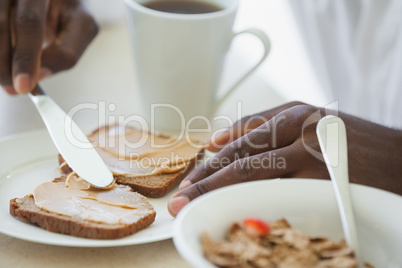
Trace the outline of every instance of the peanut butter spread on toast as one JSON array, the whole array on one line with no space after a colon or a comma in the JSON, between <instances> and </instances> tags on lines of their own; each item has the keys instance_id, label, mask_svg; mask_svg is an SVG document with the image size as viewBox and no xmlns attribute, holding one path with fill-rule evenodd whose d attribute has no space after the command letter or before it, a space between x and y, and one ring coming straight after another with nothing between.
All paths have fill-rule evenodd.
<instances>
[{"instance_id":1,"label":"peanut butter spread on toast","mask_svg":"<svg viewBox=\"0 0 402 268\"><path fill-rule=\"evenodd\" d=\"M185 139L180 140L162 135L155 135L151 133L133 128L116 126L105 126L93 133L88 137L103 160L114 175L131 177L138 176L150 176L159 174L174 173L179 171L185 168L188 162L194 159L203 147L201 143L193 140Z\"/></svg>"},{"instance_id":2,"label":"peanut butter spread on toast","mask_svg":"<svg viewBox=\"0 0 402 268\"><path fill-rule=\"evenodd\" d=\"M146 198L139 194L131 191L131 187L114 184L106 189L101 189L93 187L73 173L68 176L65 182L45 182L37 186L33 193L36 206L46 211L66 216L80 218L94 223L115 224L131 224L136 222L153 211L153 206L148 202Z\"/></svg>"}]
</instances>

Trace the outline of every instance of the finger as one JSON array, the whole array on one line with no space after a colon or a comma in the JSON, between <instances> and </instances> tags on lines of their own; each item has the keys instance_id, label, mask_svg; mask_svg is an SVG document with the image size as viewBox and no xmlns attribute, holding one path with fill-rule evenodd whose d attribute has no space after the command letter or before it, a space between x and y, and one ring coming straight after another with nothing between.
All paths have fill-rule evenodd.
<instances>
[{"instance_id":1,"label":"finger","mask_svg":"<svg viewBox=\"0 0 402 268\"><path fill-rule=\"evenodd\" d=\"M315 129L314 127L314 132L310 134L306 133L305 138L303 142L297 142L291 146L294 152L305 152L299 159L300 164L298 169L291 174L290 178L299 178L322 179L330 179L327 167L323 158L322 158L322 153L318 143ZM317 157L317 155L310 150L320 153L321 157Z\"/></svg>"},{"instance_id":2,"label":"finger","mask_svg":"<svg viewBox=\"0 0 402 268\"><path fill-rule=\"evenodd\" d=\"M12 96L17 95L17 94L13 87L11 86L4 86L2 87L4 91L6 91L7 94L12 95Z\"/></svg>"},{"instance_id":3,"label":"finger","mask_svg":"<svg viewBox=\"0 0 402 268\"><path fill-rule=\"evenodd\" d=\"M15 31L16 41L12 65L13 79L13 83L15 88L18 93L23 94L30 92L37 82L37 77L39 72L42 44L44 39L46 15L47 0L19 0L18 3L15 21Z\"/></svg>"},{"instance_id":4,"label":"finger","mask_svg":"<svg viewBox=\"0 0 402 268\"><path fill-rule=\"evenodd\" d=\"M263 116L263 112L259 114L256 114L251 116L247 116L234 123L231 127L222 132L218 133L215 136L213 135L207 146L207 150L214 152L220 151L223 147L244 135L263 124L270 120Z\"/></svg>"},{"instance_id":5,"label":"finger","mask_svg":"<svg viewBox=\"0 0 402 268\"><path fill-rule=\"evenodd\" d=\"M70 13L63 18L61 22L61 30L55 41L48 46L43 52L42 59L42 68L49 73L55 73L73 67L84 52L87 47L97 34L98 30L98 26L91 16L81 8L77 12Z\"/></svg>"},{"instance_id":6,"label":"finger","mask_svg":"<svg viewBox=\"0 0 402 268\"><path fill-rule=\"evenodd\" d=\"M38 77L38 81L40 81L52 75L52 71L50 69L43 67L42 67L39 72Z\"/></svg>"},{"instance_id":7,"label":"finger","mask_svg":"<svg viewBox=\"0 0 402 268\"><path fill-rule=\"evenodd\" d=\"M216 189L230 185L244 182L282 177L286 177L300 168L300 151L294 151L291 146L287 147L241 159L234 162L228 166L214 173L210 176L173 195L168 204L168 211L174 216L188 203L192 200L201 195Z\"/></svg>"},{"instance_id":8,"label":"finger","mask_svg":"<svg viewBox=\"0 0 402 268\"><path fill-rule=\"evenodd\" d=\"M3 88L8 94L15 95L15 91L12 86L11 63L11 43L10 26L9 22L10 18L11 4L11 0L0 0L0 41L1 39L0 46L0 84Z\"/></svg>"},{"instance_id":9,"label":"finger","mask_svg":"<svg viewBox=\"0 0 402 268\"><path fill-rule=\"evenodd\" d=\"M212 136L207 147L208 151L216 152L220 151L223 147L244 135L263 124L279 113L297 105L304 105L304 103L298 102L290 102L272 109L253 115L245 117L236 122L229 128L225 131Z\"/></svg>"},{"instance_id":10,"label":"finger","mask_svg":"<svg viewBox=\"0 0 402 268\"><path fill-rule=\"evenodd\" d=\"M279 148L282 148L291 145L300 135L301 127L304 121L304 116L301 116L299 107L294 106L294 107L279 113L264 124L248 133L225 147L214 157L191 173L180 185L180 189L183 189L207 177L235 161L243 158ZM311 111L306 109L304 113L308 114L312 112ZM309 106L305 106L315 110L316 108Z\"/></svg>"}]
</instances>

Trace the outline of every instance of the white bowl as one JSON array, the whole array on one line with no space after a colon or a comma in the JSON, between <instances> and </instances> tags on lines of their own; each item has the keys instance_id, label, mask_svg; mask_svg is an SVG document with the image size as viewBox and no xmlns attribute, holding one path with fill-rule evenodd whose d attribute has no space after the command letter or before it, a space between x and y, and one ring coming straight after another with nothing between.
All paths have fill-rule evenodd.
<instances>
[{"instance_id":1,"label":"white bowl","mask_svg":"<svg viewBox=\"0 0 402 268\"><path fill-rule=\"evenodd\" d=\"M174 243L182 257L195 267L215 267L203 257L200 241L201 232L208 232L213 239L223 239L226 232L231 223L242 220L248 217L256 217L268 221L276 220L285 217L293 227L309 235L329 237L338 241L344 237L335 197L331 182L318 180L304 179L282 179L280 180L249 182L220 189L199 197L184 208L179 214L174 225ZM377 268L392 267L402 267L402 197L388 192L369 187L351 184L351 190L362 253L364 260L372 264Z\"/></svg>"}]
</instances>

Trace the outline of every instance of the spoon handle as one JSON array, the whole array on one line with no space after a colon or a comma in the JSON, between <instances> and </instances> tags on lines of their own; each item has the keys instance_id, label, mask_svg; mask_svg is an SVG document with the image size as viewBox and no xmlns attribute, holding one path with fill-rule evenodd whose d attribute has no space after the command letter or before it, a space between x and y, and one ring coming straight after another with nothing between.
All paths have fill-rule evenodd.
<instances>
[{"instance_id":1,"label":"spoon handle","mask_svg":"<svg viewBox=\"0 0 402 268\"><path fill-rule=\"evenodd\" d=\"M348 170L347 141L345 124L339 117L333 116L326 116L319 121L317 127L317 135L321 150L333 184L341 219L345 238L348 244L353 248L358 265L358 267L364 267L361 256L354 214L350 192Z\"/></svg>"}]
</instances>

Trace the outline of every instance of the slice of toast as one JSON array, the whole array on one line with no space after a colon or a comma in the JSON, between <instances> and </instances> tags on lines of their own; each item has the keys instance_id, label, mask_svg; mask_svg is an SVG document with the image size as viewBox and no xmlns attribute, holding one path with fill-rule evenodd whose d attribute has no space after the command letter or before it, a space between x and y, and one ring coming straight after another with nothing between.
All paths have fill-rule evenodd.
<instances>
[{"instance_id":1,"label":"slice of toast","mask_svg":"<svg viewBox=\"0 0 402 268\"><path fill-rule=\"evenodd\" d=\"M174 173L149 176L126 177L124 176L114 176L116 183L129 186L135 191L147 197L154 198L163 196L169 192L184 179L187 174L192 170L195 165L196 159L192 159L187 165L184 169ZM71 168L67 165L63 165L60 169L64 174L68 174L72 172ZM63 164L65 162L61 155L58 155L59 165ZM202 153L200 152L199 156L202 156Z\"/></svg>"},{"instance_id":2,"label":"slice of toast","mask_svg":"<svg viewBox=\"0 0 402 268\"><path fill-rule=\"evenodd\" d=\"M187 162L185 168L173 173L169 173L153 175L141 176L122 176L114 174L114 176L116 183L126 185L131 187L135 191L147 197L155 198L163 196L171 191L174 187L178 185L193 168L198 158L199 159L203 156L204 148L199 149L197 157L193 158ZM59 155L58 158L60 166L60 170L65 174L72 172L71 168L67 165L61 155ZM90 136L100 130L97 128ZM168 138L168 136L162 135L158 135L161 137Z\"/></svg>"},{"instance_id":3,"label":"slice of toast","mask_svg":"<svg viewBox=\"0 0 402 268\"><path fill-rule=\"evenodd\" d=\"M149 209L149 212L133 224L109 224L95 223L78 218L65 216L43 210L36 206L34 198L32 195L28 195L22 198L15 198L10 201L10 214L15 217L21 220L37 225L46 230L56 233L66 234L79 237L95 239L118 239L135 233L151 225L155 221L156 214L152 206L145 197L141 196L139 197L140 201L139 206ZM59 178L54 180L54 182L59 182L64 180L66 178ZM137 193L133 192L134 195L140 195Z\"/></svg>"}]
</instances>

